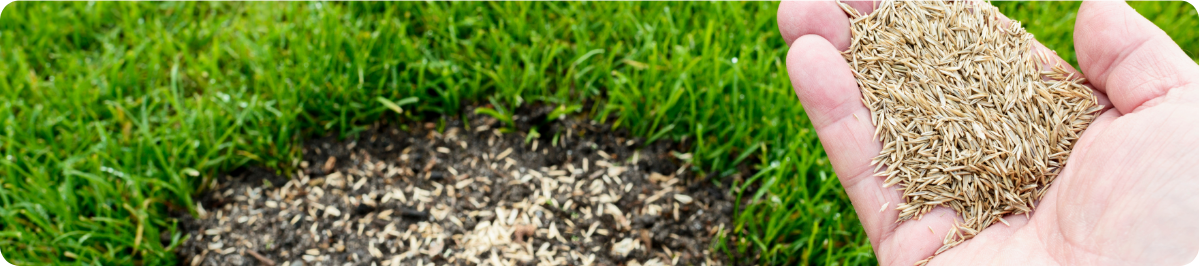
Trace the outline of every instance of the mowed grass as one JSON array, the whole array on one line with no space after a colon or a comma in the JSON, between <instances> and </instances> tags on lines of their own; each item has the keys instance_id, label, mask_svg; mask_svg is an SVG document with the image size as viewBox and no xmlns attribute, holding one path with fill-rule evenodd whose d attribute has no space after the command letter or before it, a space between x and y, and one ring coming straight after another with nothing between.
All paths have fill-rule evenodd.
<instances>
[{"instance_id":1,"label":"mowed grass","mask_svg":"<svg viewBox=\"0 0 1200 266\"><path fill-rule=\"evenodd\" d=\"M876 264L871 247L792 89L783 64L787 48L776 31L776 2L600 2L338 3L144 2L14 2L0 16L0 243L6 258L19 264L177 265L172 248L185 240L169 213L195 211L191 198L222 172L246 165L266 166L285 174L295 170L304 138L328 133L349 137L375 121L410 121L462 115L470 103L492 104L500 117L527 103L560 106L562 112L616 124L646 138L682 140L692 144L693 169L712 175L715 180L734 179L738 187L759 186L757 193L734 192L750 201L723 233L728 242L710 247L756 264ZM1009 17L1020 20L1045 44L1073 62L1071 34L1078 2L995 2ZM1131 2L1140 11L1161 26L1195 59L1197 47L1197 10L1184 2ZM748 165L757 171L752 176L737 175L736 165ZM586 100L597 103L590 109L579 108Z\"/></svg>"}]
</instances>

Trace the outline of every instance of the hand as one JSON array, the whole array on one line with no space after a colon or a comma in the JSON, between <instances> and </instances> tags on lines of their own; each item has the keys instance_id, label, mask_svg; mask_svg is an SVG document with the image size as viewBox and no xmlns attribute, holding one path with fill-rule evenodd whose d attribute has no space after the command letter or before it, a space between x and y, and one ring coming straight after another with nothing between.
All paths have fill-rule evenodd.
<instances>
[{"instance_id":1,"label":"hand","mask_svg":"<svg viewBox=\"0 0 1200 266\"><path fill-rule=\"evenodd\" d=\"M1074 37L1080 66L1102 105L1108 106L1077 141L1067 165L1030 216L1005 216L1010 225L994 224L972 239L933 258L930 265L1029 265L1052 264L1085 265L1177 265L1192 261L1200 247L1200 143L1198 109L1200 69L1166 34L1123 2L1084 2L1078 14ZM849 17L833 2L781 2L778 13L779 29L790 47L786 62L789 76L870 239L881 265L911 265L934 254L958 215L947 207L938 207L921 219L895 224L899 212L893 208L903 200L896 188L882 188L883 178L874 176L868 162L881 151L882 144L872 138L874 127L867 118L868 114L850 68L838 52L850 47ZM873 10L871 2L854 2L849 4L865 14ZM1037 43L1034 49L1047 49Z\"/></svg>"}]
</instances>

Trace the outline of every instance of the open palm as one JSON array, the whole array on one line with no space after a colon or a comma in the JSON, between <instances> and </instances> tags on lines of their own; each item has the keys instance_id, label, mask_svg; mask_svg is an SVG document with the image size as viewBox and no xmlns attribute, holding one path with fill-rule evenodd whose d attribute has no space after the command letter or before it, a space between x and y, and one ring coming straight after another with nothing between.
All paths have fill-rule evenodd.
<instances>
[{"instance_id":1,"label":"open palm","mask_svg":"<svg viewBox=\"0 0 1200 266\"><path fill-rule=\"evenodd\" d=\"M979 233L976 237L934 258L930 264L971 264L1030 265L1053 264L1086 265L1179 265L1193 260L1200 246L1200 121L1197 115L1200 69L1165 33L1122 2L1085 2L1080 9L1075 30L1075 43L1081 69L1105 110L1079 138L1067 165L1030 216L1005 216L1010 225L995 224ZM958 215L941 206L918 220L895 223L898 213L894 206L902 201L900 190L882 187L883 178L874 176L868 162L881 152L882 144L871 138L875 127L867 120L854 117L870 117L849 67L839 53L850 46L849 18L834 2L782 2L777 16L781 33L791 47L787 56L787 72L873 245L883 265L911 265L934 254ZM864 14L873 10L870 2L848 3ZM1034 49L1047 49L1036 43Z\"/></svg>"}]
</instances>

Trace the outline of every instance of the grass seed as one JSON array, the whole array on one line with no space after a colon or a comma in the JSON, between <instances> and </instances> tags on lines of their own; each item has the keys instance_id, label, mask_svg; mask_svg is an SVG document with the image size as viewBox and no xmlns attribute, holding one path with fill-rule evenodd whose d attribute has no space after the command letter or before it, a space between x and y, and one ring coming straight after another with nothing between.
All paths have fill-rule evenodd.
<instances>
[{"instance_id":1,"label":"grass seed","mask_svg":"<svg viewBox=\"0 0 1200 266\"><path fill-rule=\"evenodd\" d=\"M1054 59L1034 47L1034 37L1023 29L1018 21L1005 22L995 7L980 1L883 1L873 13L861 14L844 4L840 4L851 17L852 44L842 55L851 67L862 94L862 101L870 111L876 138L884 143L882 152L870 162L878 169L876 175L885 177L884 186L898 186L904 195L897 222L920 218L937 206L946 206L958 212L963 224L952 229L939 253L950 248L996 222L1004 222L1003 215L1030 213L1066 163L1073 144L1102 108L1088 87Z\"/></svg>"}]
</instances>

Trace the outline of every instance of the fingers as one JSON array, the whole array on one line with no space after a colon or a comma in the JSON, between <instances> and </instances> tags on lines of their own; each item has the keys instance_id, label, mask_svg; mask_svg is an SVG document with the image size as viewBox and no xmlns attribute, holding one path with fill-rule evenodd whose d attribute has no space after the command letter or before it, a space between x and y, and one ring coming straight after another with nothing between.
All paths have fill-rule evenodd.
<instances>
[{"instance_id":1,"label":"fingers","mask_svg":"<svg viewBox=\"0 0 1200 266\"><path fill-rule=\"evenodd\" d=\"M789 46L799 37L810 34L818 35L826 39L839 51L846 50L850 44L849 17L834 1L822 0L824 1L781 1L777 14L777 22L782 35ZM842 1L863 14L867 14L875 10L876 1Z\"/></svg>"},{"instance_id":2,"label":"fingers","mask_svg":"<svg viewBox=\"0 0 1200 266\"><path fill-rule=\"evenodd\" d=\"M936 208L920 220L909 220L899 224L895 223L899 213L895 205L904 202L898 190L883 187L883 178L874 176L869 161L883 149L881 143L873 138L874 130L868 109L861 102L861 94L850 68L835 47L822 37L815 35L805 35L795 40L787 56L787 69L800 101L813 124L832 165L848 195L880 260L887 265L910 265L931 255L941 246L941 240L950 229L957 215L950 209L942 207Z\"/></svg>"},{"instance_id":3,"label":"fingers","mask_svg":"<svg viewBox=\"0 0 1200 266\"><path fill-rule=\"evenodd\" d=\"M802 36L811 34L820 36L827 40L835 46L838 51L849 48L850 38L849 21L847 15L832 1L784 1L780 3L777 15L777 22L781 33L788 45L792 45L794 41Z\"/></svg>"},{"instance_id":4,"label":"fingers","mask_svg":"<svg viewBox=\"0 0 1200 266\"><path fill-rule=\"evenodd\" d=\"M1158 101L1151 101L1164 95L1170 89L1196 83L1199 75L1197 65L1160 29L1123 2L1083 2L1076 22L1075 39L1076 50L1081 69L1095 88L1105 93L1116 109L1124 114L1134 112L1140 107L1149 107Z\"/></svg>"},{"instance_id":5,"label":"fingers","mask_svg":"<svg viewBox=\"0 0 1200 266\"><path fill-rule=\"evenodd\" d=\"M797 40L789 51L787 59L787 69L795 87L796 92L816 128L828 127L839 120L845 120L856 115L864 122L863 127L869 127L869 121L862 120L869 118L866 107L861 102L861 94L849 66L834 47L825 39L812 35L807 35Z\"/></svg>"},{"instance_id":6,"label":"fingers","mask_svg":"<svg viewBox=\"0 0 1200 266\"><path fill-rule=\"evenodd\" d=\"M873 176L869 164L871 158L879 154L882 148L881 144L872 138L874 129L870 121L870 113L860 101L861 94L849 67L836 48L825 39L815 35L806 35L795 40L787 56L786 63L795 91L814 126L833 166L848 194L873 244L877 245L881 235L891 227L899 212L890 206L883 212L879 211L885 203L897 204L901 202L899 192L881 187L883 179Z\"/></svg>"}]
</instances>

